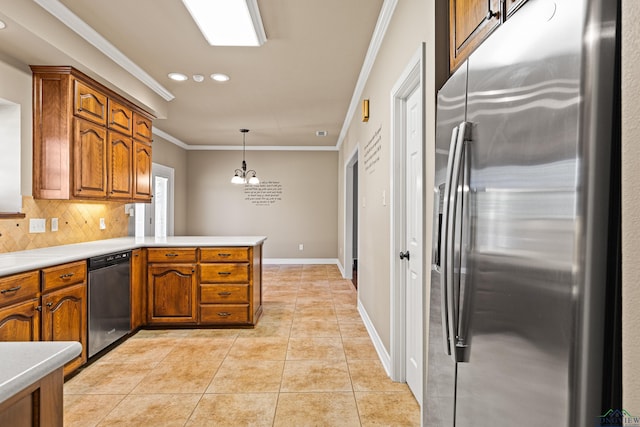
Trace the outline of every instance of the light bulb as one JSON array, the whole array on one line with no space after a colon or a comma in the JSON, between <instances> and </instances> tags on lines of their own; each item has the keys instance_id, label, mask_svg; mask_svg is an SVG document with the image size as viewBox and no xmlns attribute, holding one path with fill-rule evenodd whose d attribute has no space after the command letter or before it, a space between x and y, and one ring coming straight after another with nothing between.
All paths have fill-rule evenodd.
<instances>
[{"instance_id":1,"label":"light bulb","mask_svg":"<svg viewBox=\"0 0 640 427\"><path fill-rule=\"evenodd\" d=\"M254 175L249 179L248 183L252 185L256 185L260 183L259 179Z\"/></svg>"}]
</instances>

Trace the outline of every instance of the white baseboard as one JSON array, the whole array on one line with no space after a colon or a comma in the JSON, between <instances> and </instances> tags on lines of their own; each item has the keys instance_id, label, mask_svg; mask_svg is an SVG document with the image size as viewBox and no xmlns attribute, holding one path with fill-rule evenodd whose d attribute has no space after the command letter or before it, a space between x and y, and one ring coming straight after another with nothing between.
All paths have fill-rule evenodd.
<instances>
[{"instance_id":1,"label":"white baseboard","mask_svg":"<svg viewBox=\"0 0 640 427\"><path fill-rule=\"evenodd\" d=\"M329 265L334 264L339 266L338 259L332 258L263 258L263 264L267 264L272 265L276 264L289 265L303 264L307 265L310 264Z\"/></svg>"},{"instance_id":2,"label":"white baseboard","mask_svg":"<svg viewBox=\"0 0 640 427\"><path fill-rule=\"evenodd\" d=\"M344 267L343 266L342 264L338 259L337 266L343 278L347 278Z\"/></svg>"},{"instance_id":3,"label":"white baseboard","mask_svg":"<svg viewBox=\"0 0 640 427\"><path fill-rule=\"evenodd\" d=\"M360 314L366 328L380 359L383 366L388 376L390 377L391 367L391 358L389 354L385 348L381 340L376 331L374 326L365 309L358 299L358 310Z\"/></svg>"}]
</instances>

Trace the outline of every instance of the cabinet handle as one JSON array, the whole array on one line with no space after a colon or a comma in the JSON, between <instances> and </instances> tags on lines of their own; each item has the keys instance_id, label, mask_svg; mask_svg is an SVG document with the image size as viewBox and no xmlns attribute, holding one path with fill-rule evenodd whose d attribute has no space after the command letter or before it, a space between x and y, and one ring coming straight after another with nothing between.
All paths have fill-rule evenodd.
<instances>
[{"instance_id":1,"label":"cabinet handle","mask_svg":"<svg viewBox=\"0 0 640 427\"><path fill-rule=\"evenodd\" d=\"M168 257L176 257L179 255L175 253L166 253L165 256Z\"/></svg>"},{"instance_id":2,"label":"cabinet handle","mask_svg":"<svg viewBox=\"0 0 640 427\"><path fill-rule=\"evenodd\" d=\"M233 274L230 272L218 272L218 275L227 276Z\"/></svg>"},{"instance_id":3,"label":"cabinet handle","mask_svg":"<svg viewBox=\"0 0 640 427\"><path fill-rule=\"evenodd\" d=\"M221 296L230 296L231 294L231 292L219 292L218 295Z\"/></svg>"},{"instance_id":4,"label":"cabinet handle","mask_svg":"<svg viewBox=\"0 0 640 427\"><path fill-rule=\"evenodd\" d=\"M229 253L218 253L218 256L221 257L229 257L232 255Z\"/></svg>"},{"instance_id":5,"label":"cabinet handle","mask_svg":"<svg viewBox=\"0 0 640 427\"><path fill-rule=\"evenodd\" d=\"M0 293L3 294L13 292L15 292L21 289L21 285L19 285L10 288L1 290Z\"/></svg>"},{"instance_id":6,"label":"cabinet handle","mask_svg":"<svg viewBox=\"0 0 640 427\"><path fill-rule=\"evenodd\" d=\"M231 316L231 313L227 312L217 312L218 316L222 317L226 317Z\"/></svg>"},{"instance_id":7,"label":"cabinet handle","mask_svg":"<svg viewBox=\"0 0 640 427\"><path fill-rule=\"evenodd\" d=\"M73 274L75 273L65 273L67 274L60 275L59 278L63 280L65 280L70 278L75 275Z\"/></svg>"}]
</instances>

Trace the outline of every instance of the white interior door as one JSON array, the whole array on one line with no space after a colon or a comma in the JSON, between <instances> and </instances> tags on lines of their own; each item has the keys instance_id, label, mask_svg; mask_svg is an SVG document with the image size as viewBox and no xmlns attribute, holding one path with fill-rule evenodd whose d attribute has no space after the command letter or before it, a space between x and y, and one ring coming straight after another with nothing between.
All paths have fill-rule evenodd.
<instances>
[{"instance_id":1,"label":"white interior door","mask_svg":"<svg viewBox=\"0 0 640 427\"><path fill-rule=\"evenodd\" d=\"M415 89L406 100L406 121L405 125L406 147L405 168L406 172L405 189L405 224L406 230L405 247L409 254L405 275L406 281L406 320L406 381L418 402L422 402L423 358L423 319L422 310L423 288L423 256L422 252L423 240L422 220L423 216L422 137L422 111L420 91Z\"/></svg>"}]
</instances>

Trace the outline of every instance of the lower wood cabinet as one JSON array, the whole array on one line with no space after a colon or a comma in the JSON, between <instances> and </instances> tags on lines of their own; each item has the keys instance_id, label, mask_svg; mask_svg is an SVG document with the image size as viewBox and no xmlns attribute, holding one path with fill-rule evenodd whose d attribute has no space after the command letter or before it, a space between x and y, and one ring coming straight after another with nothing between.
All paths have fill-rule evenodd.
<instances>
[{"instance_id":1,"label":"lower wood cabinet","mask_svg":"<svg viewBox=\"0 0 640 427\"><path fill-rule=\"evenodd\" d=\"M67 363L64 367L64 375L68 375L87 361L87 273L85 260L42 269L42 318L41 341L79 341L82 345L82 352L77 358Z\"/></svg>"},{"instance_id":2,"label":"lower wood cabinet","mask_svg":"<svg viewBox=\"0 0 640 427\"><path fill-rule=\"evenodd\" d=\"M130 275L131 291L131 329L134 330L146 324L147 320L146 275L146 250L142 249L137 249L132 251L131 258L131 271Z\"/></svg>"},{"instance_id":3,"label":"lower wood cabinet","mask_svg":"<svg viewBox=\"0 0 640 427\"><path fill-rule=\"evenodd\" d=\"M81 283L42 295L42 341L77 341L82 343L83 347L82 353L75 359L65 365L64 370L65 375L73 371L84 364L87 359L86 347L87 341L87 324L86 283Z\"/></svg>"},{"instance_id":4,"label":"lower wood cabinet","mask_svg":"<svg viewBox=\"0 0 640 427\"><path fill-rule=\"evenodd\" d=\"M150 264L148 270L148 309L149 313L148 324L187 323L197 323L196 300L197 296L196 291L197 283L196 264Z\"/></svg>"},{"instance_id":5,"label":"lower wood cabinet","mask_svg":"<svg viewBox=\"0 0 640 427\"><path fill-rule=\"evenodd\" d=\"M0 341L40 341L40 301L38 297L30 300L2 308L0 308Z\"/></svg>"},{"instance_id":6,"label":"lower wood cabinet","mask_svg":"<svg viewBox=\"0 0 640 427\"><path fill-rule=\"evenodd\" d=\"M35 383L0 404L0 426L23 427L63 427L63 369L59 368Z\"/></svg>"}]
</instances>

